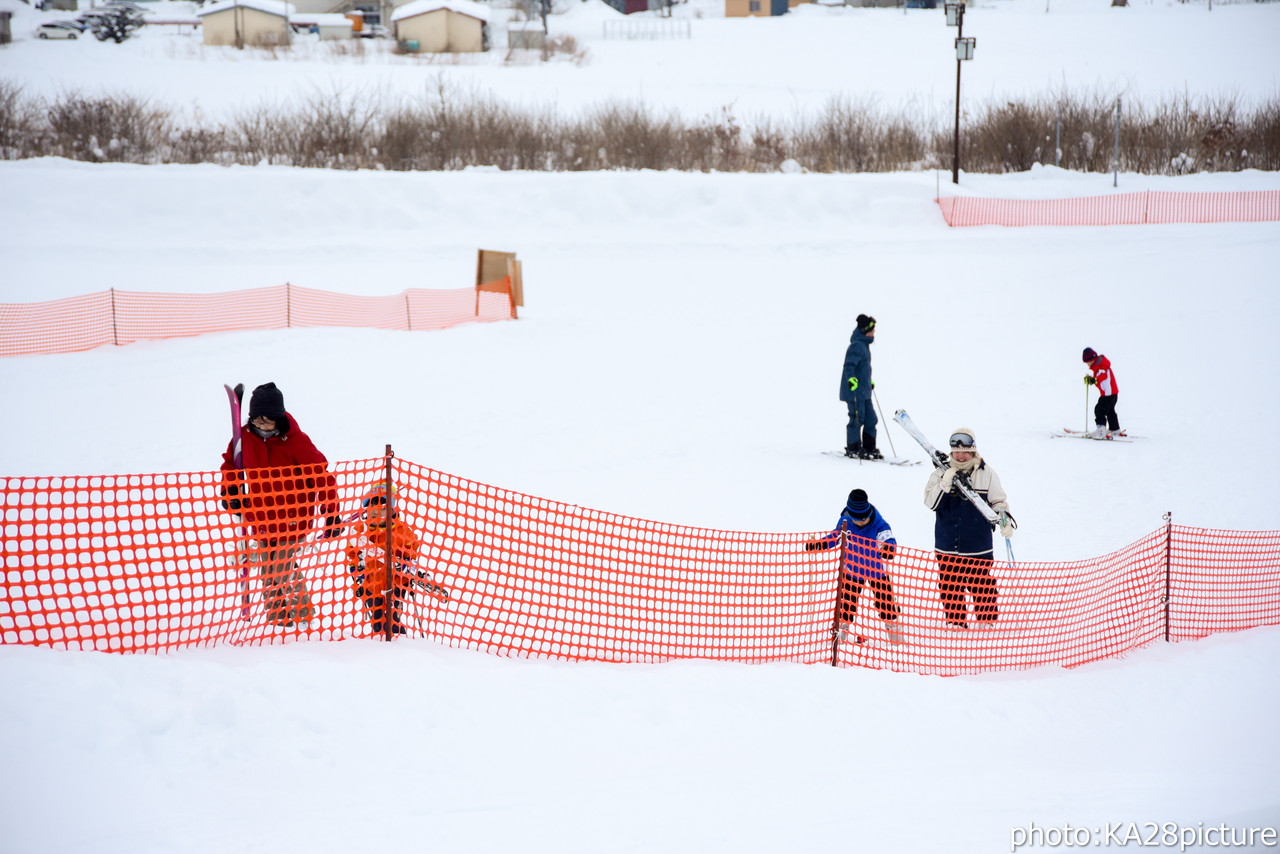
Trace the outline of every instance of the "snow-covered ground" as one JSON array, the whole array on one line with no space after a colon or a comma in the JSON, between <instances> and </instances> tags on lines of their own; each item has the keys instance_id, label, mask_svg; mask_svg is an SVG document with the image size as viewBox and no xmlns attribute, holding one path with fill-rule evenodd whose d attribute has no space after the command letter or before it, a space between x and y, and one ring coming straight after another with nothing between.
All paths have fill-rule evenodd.
<instances>
[{"instance_id":1,"label":"snow-covered ground","mask_svg":"<svg viewBox=\"0 0 1280 854\"><path fill-rule=\"evenodd\" d=\"M519 321L413 333L325 329L235 333L0 362L11 414L0 422L0 472L8 475L209 470L225 447L224 381L277 382L302 425L333 460L377 456L388 441L402 458L505 487L619 513L690 525L764 531L812 531L831 525L850 487L865 487L908 546L931 544L923 469L861 465L821 455L844 442L836 376L856 313L877 316L876 391L886 413L904 407L937 442L956 426L973 427L1022 525L1015 541L1021 560L1067 560L1110 552L1157 528L1167 510L1179 524L1238 529L1276 529L1268 447L1278 428L1276 319L1280 224L948 230L932 200L948 178L931 173L878 175L503 174L486 168L446 174L341 173L270 168L98 166L46 160L0 164L0 302L35 301L100 290L223 291L284 283L362 294L470 284L477 247L516 251L524 262L527 304ZM344 852L398 849L452 852L1008 852L1015 828L1070 826L1149 834L1147 822L1240 827L1280 825L1279 741L1274 725L1280 628L1153 648L1075 669L945 679L792 665L613 666L505 660L413 641L202 650L152 657L0 648L1 852ZM802 96L791 64L814 70L813 38L853 21L888 52L900 28L920 26L945 65L927 85L915 56L893 53L902 73L867 76L887 105L947 97L949 30L923 12L812 9L782 21L696 21L692 41L652 45L661 61L637 66L644 44L590 43L594 64L419 66L396 58L348 68L238 56L197 60L152 33L123 45L18 43L0 50L0 74L48 93L69 85L144 86L160 100L217 112L248 96L301 97L323 72L414 88L443 73L525 102L591 103L616 91L625 68L655 106L704 111L735 90L742 110L814 105L849 88L840 50ZM1078 59L1053 43L1026 54L1042 63L970 91L1122 79L1138 91L1210 91L1229 72L1250 98L1273 97L1277 63L1237 37L1275 31L1280 4L1102 7L1010 1L977 5L966 24L983 61L1000 62L986 34L1138 19L1174 42L1113 51L1103 39ZM963 176L959 193L1046 198L1157 190L1280 190L1280 175L1265 173L1169 178L1070 174L1044 167L1019 176ZM1049 439L1049 430L1086 422L1083 346L1113 358L1124 425L1147 438L1126 446ZM776 39L776 81L759 88L703 62L671 68L704 26ZM1236 63L1194 77L1207 54ZM887 433L901 455L916 453L896 427ZM1248 19L1230 38L1210 28Z\"/></svg>"},{"instance_id":2,"label":"snow-covered ground","mask_svg":"<svg viewBox=\"0 0 1280 854\"><path fill-rule=\"evenodd\" d=\"M1121 847L1106 835L1151 837L1151 823L1177 822L1186 827L1276 827L1280 821L1274 718L1279 631L1268 629L1149 650L1071 671L947 679L797 665L733 666L701 662L618 666L507 660L438 648L427 642L315 644L125 656L13 648L0 649L5 689L0 696L0 748L5 758L4 851L114 854L427 851L460 854L643 852L654 854L876 852L916 854L1009 852L1016 828L1086 828L1101 845L1069 849L1178 852L1179 846ZM1250 848L1188 847L1199 852L1275 851L1260 844Z\"/></svg>"},{"instance_id":3,"label":"snow-covered ground","mask_svg":"<svg viewBox=\"0 0 1280 854\"><path fill-rule=\"evenodd\" d=\"M634 516L698 526L761 531L813 531L831 522L853 480L870 490L906 544L931 545L932 519L920 504L923 473L833 460L818 452L843 447L845 410L836 396L843 353L858 312L880 318L874 353L878 398L885 414L904 407L938 443L957 425L972 427L1010 492L1023 560L1068 560L1114 551L1157 527L1168 510L1181 525L1271 529L1277 519L1250 445L1280 422L1280 403L1258 386L1280 366L1272 330L1280 299L1273 285L1280 226L1274 223L1095 228L948 229L933 200L935 174L854 175L345 173L277 168L98 166L48 160L0 164L8 293L16 300L48 299L104 289L211 292L282 284L368 294L471 284L477 247L516 251L525 264L527 303L519 321L413 334L331 329L250 332L0 361L0 375L14 400L42 402L38 435L26 417L0 422L11 475L216 469L225 441L223 382L278 382L305 428L334 460L377 457L389 441L401 458L520 491ZM1121 424L1148 438L1122 447L1047 438L1052 430L1092 422L1079 352L1087 345L1111 357L1119 379ZM1111 194L1111 178L1045 168L1017 176L965 176L964 191L993 197ZM1280 189L1280 175L1253 172L1179 179L1121 175L1119 189ZM881 442L905 456L915 449L895 425Z\"/></svg>"},{"instance_id":4,"label":"snow-covered ground","mask_svg":"<svg viewBox=\"0 0 1280 854\"><path fill-rule=\"evenodd\" d=\"M301 96L344 97L375 102L491 95L506 103L570 113L610 102L641 103L658 114L677 112L691 118L722 116L725 109L745 123L762 116L780 122L821 111L833 99L945 119L954 107L956 30L945 25L943 11L802 6L781 19L724 19L722 1L698 0L675 7L675 15L688 19L690 39L605 39L603 23L627 21L599 0L559 0L548 24L553 36L573 35L586 57L579 59L563 54L544 64L535 53L507 51L505 29L514 11L498 8L492 21L494 50L480 56L393 56L389 40L337 46L301 36L289 52L205 48L193 30L158 26L125 43L43 42L30 37L38 21L65 18L67 13L36 13L18 0L0 0L0 8L14 8L17 42L0 52L0 75L34 94L54 96L72 90L136 95L191 119L210 120L239 112L294 103ZM1280 3L1180 3L1175 0L1133 0L1127 8L1111 8L1108 0L982 0L969 4L963 33L977 39L975 58L963 68L964 108L1011 99L1047 100L1062 94L1147 103L1190 96L1194 100L1235 95L1249 106L1280 96L1280 65L1274 61L1275 34L1280 31ZM190 3L156 3L158 16L169 6L189 15Z\"/></svg>"}]
</instances>

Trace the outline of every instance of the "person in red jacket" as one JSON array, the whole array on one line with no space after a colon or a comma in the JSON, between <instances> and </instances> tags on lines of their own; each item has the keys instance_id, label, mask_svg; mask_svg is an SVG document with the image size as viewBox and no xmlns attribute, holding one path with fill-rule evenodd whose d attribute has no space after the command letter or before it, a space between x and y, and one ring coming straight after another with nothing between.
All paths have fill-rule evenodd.
<instances>
[{"instance_id":1,"label":"person in red jacket","mask_svg":"<svg viewBox=\"0 0 1280 854\"><path fill-rule=\"evenodd\" d=\"M223 505L238 517L246 530L249 563L255 566L261 582L267 621L282 627L310 621L315 611L304 576L297 563L297 553L318 522L323 520L322 536L333 536L339 531L336 486L325 457L285 410L283 395L273 382L256 387L251 396L247 422L241 429L241 466L236 467L234 439L223 456Z\"/></svg>"},{"instance_id":2,"label":"person in red jacket","mask_svg":"<svg viewBox=\"0 0 1280 854\"><path fill-rule=\"evenodd\" d=\"M1087 435L1093 438L1105 438L1112 435L1122 435L1116 409L1118 394L1118 386L1109 358L1088 347L1083 350L1082 359L1089 367L1091 374L1084 377L1086 385L1095 386L1101 395L1094 409L1095 429Z\"/></svg>"}]
</instances>

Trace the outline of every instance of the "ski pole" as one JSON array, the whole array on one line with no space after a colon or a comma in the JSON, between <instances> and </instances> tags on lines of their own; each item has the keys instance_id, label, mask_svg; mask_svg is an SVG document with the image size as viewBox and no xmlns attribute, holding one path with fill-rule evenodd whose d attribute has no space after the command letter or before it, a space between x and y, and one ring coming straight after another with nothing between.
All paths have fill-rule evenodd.
<instances>
[{"instance_id":1,"label":"ski pole","mask_svg":"<svg viewBox=\"0 0 1280 854\"><path fill-rule=\"evenodd\" d=\"M1014 553L1013 552L1011 542L1011 538L1005 538L1006 545L1009 563L1011 564L1015 563Z\"/></svg>"},{"instance_id":2,"label":"ski pole","mask_svg":"<svg viewBox=\"0 0 1280 854\"><path fill-rule=\"evenodd\" d=\"M1089 430L1089 387L1086 381L1084 387L1085 419L1083 431L1087 433Z\"/></svg>"},{"instance_id":3,"label":"ski pole","mask_svg":"<svg viewBox=\"0 0 1280 854\"><path fill-rule=\"evenodd\" d=\"M878 400L878 395L877 395L873 384L873 399L877 410L879 411L880 419L883 423L886 420L883 414L883 410ZM889 441L891 452L895 458L897 457L896 450L893 445L891 433L887 429L887 424L885 433Z\"/></svg>"}]
</instances>

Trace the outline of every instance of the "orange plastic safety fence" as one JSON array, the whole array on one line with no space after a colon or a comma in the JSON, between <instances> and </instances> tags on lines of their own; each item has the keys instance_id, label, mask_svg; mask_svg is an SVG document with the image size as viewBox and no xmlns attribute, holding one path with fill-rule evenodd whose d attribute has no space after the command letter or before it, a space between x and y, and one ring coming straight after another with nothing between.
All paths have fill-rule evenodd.
<instances>
[{"instance_id":1,"label":"orange plastic safety fence","mask_svg":"<svg viewBox=\"0 0 1280 854\"><path fill-rule=\"evenodd\" d=\"M312 515L326 473L314 468L257 471L247 490L271 495L259 530L244 527L223 505L224 475L218 473L3 478L3 596L0 600L0 641L110 651L152 651L219 643L268 643L304 633L325 639L369 635L369 631L357 614L346 577L332 571L340 562L342 537L322 538L323 522ZM355 502L384 466L381 459L330 466L340 500ZM308 591L311 614L299 613L299 579Z\"/></svg>"},{"instance_id":2,"label":"orange plastic safety fence","mask_svg":"<svg viewBox=\"0 0 1280 854\"><path fill-rule=\"evenodd\" d=\"M1215 632L1236 630L1280 622L1280 587L1277 583L1280 565L1280 531L1221 531L1172 526L1170 538L1169 639L1199 638Z\"/></svg>"},{"instance_id":3,"label":"orange plastic safety fence","mask_svg":"<svg viewBox=\"0 0 1280 854\"><path fill-rule=\"evenodd\" d=\"M1169 526L1100 559L1067 563L954 565L925 550L902 548L884 565L889 581L842 582L843 549L809 550L820 534L769 534L692 528L620 516L488 486L397 459L334 463L326 470L255 472L246 489L273 508L270 514L247 514L250 528L223 506L224 477L218 473L3 479L4 595L0 603L0 642L117 651L161 650L202 644L408 636L509 656L624 662L699 658L746 662L785 661L862 666L932 674L961 674L1053 664L1069 666L1125 652L1153 641L1280 623L1280 532L1207 531ZM318 512L331 478L341 509L341 524L328 538Z\"/></svg>"},{"instance_id":4,"label":"orange plastic safety fence","mask_svg":"<svg viewBox=\"0 0 1280 854\"><path fill-rule=\"evenodd\" d=\"M952 197L938 198L937 202L948 225L954 227L985 225L1021 226L1059 226L1280 221L1280 191L1250 191L1246 192L1147 192L1080 198L1045 200Z\"/></svg>"},{"instance_id":5,"label":"orange plastic safety fence","mask_svg":"<svg viewBox=\"0 0 1280 854\"><path fill-rule=\"evenodd\" d=\"M913 672L951 675L1048 665L1072 666L1125 652L1160 638L1162 631L1166 535L1161 530L1118 552L1089 561L1046 563L943 564L933 552L899 548L893 561L885 565L899 613L896 620L886 621L877 607L870 584L863 587L849 633L854 637L838 645L841 663ZM960 616L946 613L943 596L954 596ZM1280 586L1280 571L1272 581Z\"/></svg>"},{"instance_id":6,"label":"orange plastic safety fence","mask_svg":"<svg viewBox=\"0 0 1280 854\"><path fill-rule=\"evenodd\" d=\"M620 516L491 487L401 461L400 468L414 498L412 522L421 525L431 549L424 559L437 581L451 590L448 603L421 599L415 618L423 633L447 644L508 655L586 660L653 662L679 658L704 658L748 662L829 660L836 578L833 559L815 559L804 552L805 535L733 532L690 528Z\"/></svg>"},{"instance_id":7,"label":"orange plastic safety fence","mask_svg":"<svg viewBox=\"0 0 1280 854\"><path fill-rule=\"evenodd\" d=\"M113 290L43 303L0 304L0 356L9 356L81 351L101 346L239 330L321 326L365 327L404 330L437 329L472 321L490 321L516 317L508 278L479 287L442 290L412 289L390 296L354 296L290 285L210 294L166 294Z\"/></svg>"}]
</instances>

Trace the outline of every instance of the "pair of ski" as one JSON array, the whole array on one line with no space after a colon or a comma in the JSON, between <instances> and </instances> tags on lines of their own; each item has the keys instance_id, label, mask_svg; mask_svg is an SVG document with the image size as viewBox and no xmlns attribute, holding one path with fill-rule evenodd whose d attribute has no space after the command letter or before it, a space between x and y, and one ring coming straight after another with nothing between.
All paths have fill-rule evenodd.
<instances>
[{"instance_id":1,"label":"pair of ski","mask_svg":"<svg viewBox=\"0 0 1280 854\"><path fill-rule=\"evenodd\" d=\"M405 587L408 595L413 598L420 592L430 596L444 603L449 603L451 594L450 589L432 581L432 572L416 565L398 561L394 564L397 583ZM353 546L359 549L362 555L359 572L364 572L364 557L373 556L382 561L386 556L384 533L384 528L383 532L365 536ZM344 529L359 517L361 511L357 510L343 520L342 525Z\"/></svg>"},{"instance_id":2,"label":"pair of ski","mask_svg":"<svg viewBox=\"0 0 1280 854\"><path fill-rule=\"evenodd\" d=\"M241 602L240 611L242 620L248 620L251 602L250 585L250 535L247 527L240 523L237 527L237 544L235 560ZM243 470L242 433L241 426L244 384L239 383L234 386L224 385L230 408L233 464L239 470ZM410 576L410 592L419 591L431 596L442 602L448 602L450 598L450 589L431 581L429 571L414 567L408 569ZM359 517L358 509L343 520L344 529ZM314 539L303 551L310 552L315 546Z\"/></svg>"},{"instance_id":3,"label":"pair of ski","mask_svg":"<svg viewBox=\"0 0 1280 854\"><path fill-rule=\"evenodd\" d=\"M235 559L241 599L241 620L248 619L250 608L249 578L250 572L250 561L248 543L248 528L243 525L238 525L236 530L237 536L237 544ZM244 383L233 386L224 385L230 407L233 463L237 470L243 470L242 438L241 427L241 413L244 390Z\"/></svg>"},{"instance_id":4,"label":"pair of ski","mask_svg":"<svg viewBox=\"0 0 1280 854\"><path fill-rule=\"evenodd\" d=\"M1052 433L1052 438L1074 438L1091 440L1130 443L1135 439L1144 437L1130 435L1125 431L1100 436L1092 435L1091 431L1080 430L1069 428L1065 428L1060 432Z\"/></svg>"},{"instance_id":5,"label":"pair of ski","mask_svg":"<svg viewBox=\"0 0 1280 854\"><path fill-rule=\"evenodd\" d=\"M857 462L880 463L884 463L889 465L906 467L920 464L920 461L904 457L895 457L869 458L854 456L850 456L844 452L836 451L824 451L823 453L827 455L851 460Z\"/></svg>"},{"instance_id":6,"label":"pair of ski","mask_svg":"<svg viewBox=\"0 0 1280 854\"><path fill-rule=\"evenodd\" d=\"M408 592L411 597L420 592L430 596L444 603L449 603L451 591L446 587L430 580L430 575L428 571L415 567L403 569L409 576Z\"/></svg>"}]
</instances>

